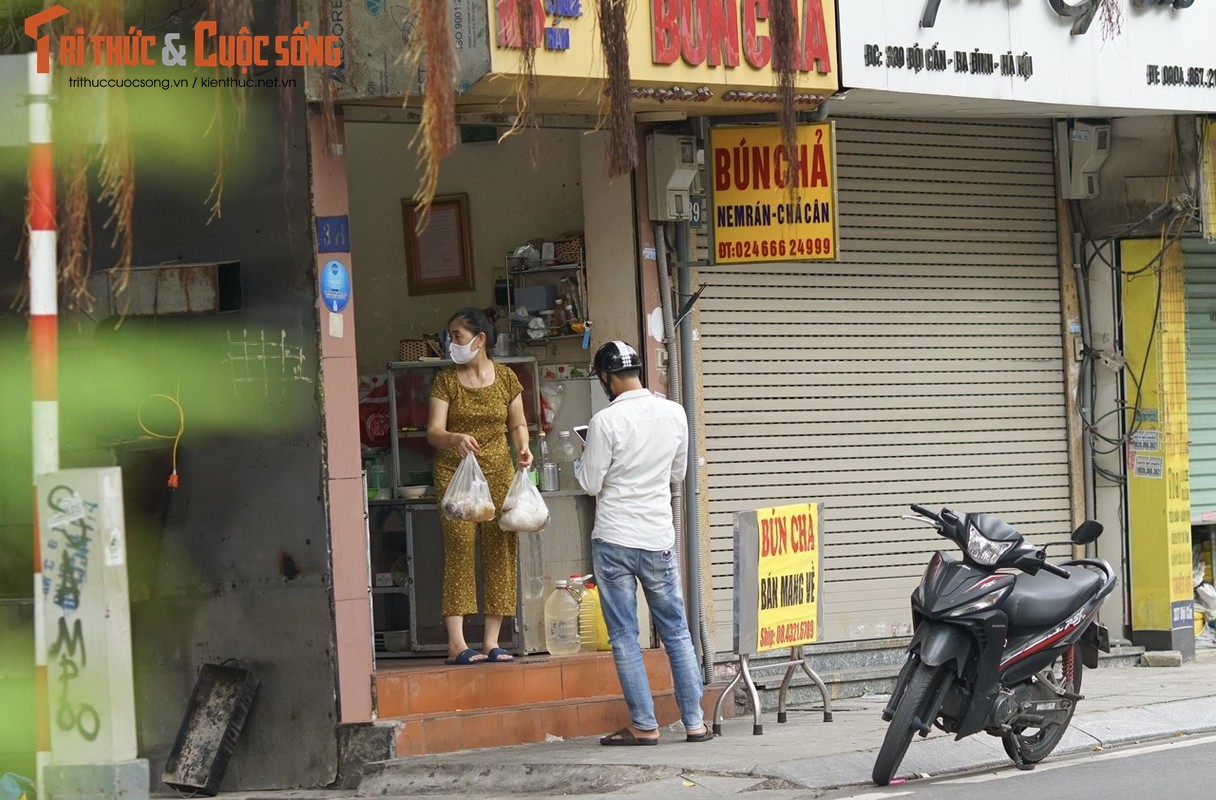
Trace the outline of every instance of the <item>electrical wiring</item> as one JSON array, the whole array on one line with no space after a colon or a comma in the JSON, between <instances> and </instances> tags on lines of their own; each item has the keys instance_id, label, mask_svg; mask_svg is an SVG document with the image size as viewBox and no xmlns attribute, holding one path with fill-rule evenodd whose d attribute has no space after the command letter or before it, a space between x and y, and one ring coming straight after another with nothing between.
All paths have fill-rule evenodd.
<instances>
[{"instance_id":1,"label":"electrical wiring","mask_svg":"<svg viewBox=\"0 0 1216 800\"><path fill-rule=\"evenodd\" d=\"M142 400L137 409L137 421L144 433L154 438L172 440L173 444L171 461L172 465L170 474L167 483L170 489L177 489L179 485L179 476L177 466L178 452L180 441L184 433L184 410L180 402L180 379L174 396L161 393L149 395ZM176 409L178 418L178 426L176 431L172 434L159 433L150 429L144 422L142 413L145 403L153 399L162 399L169 402Z\"/></svg>"},{"instance_id":2,"label":"electrical wiring","mask_svg":"<svg viewBox=\"0 0 1216 800\"><path fill-rule=\"evenodd\" d=\"M1116 407L1098 416L1086 415L1085 409L1094 409L1097 399L1097 383L1094 373L1099 353L1089 345L1088 331L1083 338L1081 372L1083 385L1077 387L1078 396L1087 389L1089 402L1080 404L1083 429L1094 475L1118 485L1126 485L1126 475L1109 469L1097 463L1099 457L1121 454L1143 423L1140 412L1144 381L1160 317L1162 293L1161 268L1169 252L1181 241L1188 226L1198 218L1198 208L1192 193L1169 199L1170 181L1174 172L1175 148L1182 150L1176 134L1171 143L1164 202L1139 220L1115 228L1097 237L1092 234L1078 202L1071 203L1068 208L1075 227L1080 229L1082 241L1090 247L1089 255L1080 262L1081 279L1088 281L1093 265L1099 261L1123 281L1153 272L1157 278L1154 314L1139 373L1124 372L1135 396L1132 403L1118 403ZM1127 270L1112 261L1107 250L1122 238L1136 235L1149 225L1159 225L1160 241L1158 250L1144 265L1133 270ZM1123 418L1130 411L1131 422L1117 438L1100 433L1100 424L1111 417ZM1124 330L1122 304L1116 304L1113 321L1115 330ZM1183 172L1182 178L1189 191L1192 183ZM1124 461L1120 458L1118 464L1123 467Z\"/></svg>"}]
</instances>

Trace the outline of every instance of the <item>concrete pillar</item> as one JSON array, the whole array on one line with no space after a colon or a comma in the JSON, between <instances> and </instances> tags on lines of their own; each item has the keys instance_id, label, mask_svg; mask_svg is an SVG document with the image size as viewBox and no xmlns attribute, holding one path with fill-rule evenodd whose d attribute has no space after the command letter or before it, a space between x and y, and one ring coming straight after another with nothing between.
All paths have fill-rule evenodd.
<instances>
[{"instance_id":1,"label":"concrete pillar","mask_svg":"<svg viewBox=\"0 0 1216 800\"><path fill-rule=\"evenodd\" d=\"M42 796L49 798L139 799L149 797L148 761L137 758L137 750L126 551L121 472L117 467L49 471L35 479L43 581L38 588L45 610L36 645L44 652L48 681L51 757L43 772Z\"/></svg>"}]
</instances>

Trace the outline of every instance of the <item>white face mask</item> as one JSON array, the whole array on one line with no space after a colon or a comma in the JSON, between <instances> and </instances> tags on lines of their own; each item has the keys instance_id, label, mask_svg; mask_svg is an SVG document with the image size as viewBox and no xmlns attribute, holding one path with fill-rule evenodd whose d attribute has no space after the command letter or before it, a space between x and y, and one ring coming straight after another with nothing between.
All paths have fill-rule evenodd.
<instances>
[{"instance_id":1,"label":"white face mask","mask_svg":"<svg viewBox=\"0 0 1216 800\"><path fill-rule=\"evenodd\" d=\"M473 341L463 346L452 341L449 345L450 356L453 362L464 365L473 359L480 348L474 347Z\"/></svg>"}]
</instances>

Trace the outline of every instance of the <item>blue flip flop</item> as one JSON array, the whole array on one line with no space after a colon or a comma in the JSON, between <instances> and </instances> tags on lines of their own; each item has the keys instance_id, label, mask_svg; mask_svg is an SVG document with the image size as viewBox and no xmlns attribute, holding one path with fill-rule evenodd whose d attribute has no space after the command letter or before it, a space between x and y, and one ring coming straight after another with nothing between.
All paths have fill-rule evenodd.
<instances>
[{"instance_id":1,"label":"blue flip flop","mask_svg":"<svg viewBox=\"0 0 1216 800\"><path fill-rule=\"evenodd\" d=\"M444 663L450 665L466 665L473 664L484 663L489 660L485 657L477 658L482 655L472 648L467 648L456 657L452 659L446 659Z\"/></svg>"},{"instance_id":2,"label":"blue flip flop","mask_svg":"<svg viewBox=\"0 0 1216 800\"><path fill-rule=\"evenodd\" d=\"M506 663L514 661L515 659L509 652L502 648L495 647L491 649L487 656L487 661L495 663Z\"/></svg>"}]
</instances>

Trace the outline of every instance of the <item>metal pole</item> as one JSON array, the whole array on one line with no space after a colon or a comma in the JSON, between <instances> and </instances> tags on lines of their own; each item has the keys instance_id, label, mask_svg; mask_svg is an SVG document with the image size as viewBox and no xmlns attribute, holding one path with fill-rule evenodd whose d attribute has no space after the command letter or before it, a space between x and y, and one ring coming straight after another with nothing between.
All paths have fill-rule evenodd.
<instances>
[{"instance_id":1,"label":"metal pole","mask_svg":"<svg viewBox=\"0 0 1216 800\"><path fill-rule=\"evenodd\" d=\"M32 367L32 448L34 477L57 471L59 467L59 420L57 374L58 370L56 253L55 196L50 106L52 85L50 69L39 73L36 53L30 53L28 61L29 174L29 204L27 221L29 229L28 265ZM49 761L51 752L43 586L37 493L35 488L33 522L33 583L37 709L37 783L39 796L43 796L43 769Z\"/></svg>"}]
</instances>

